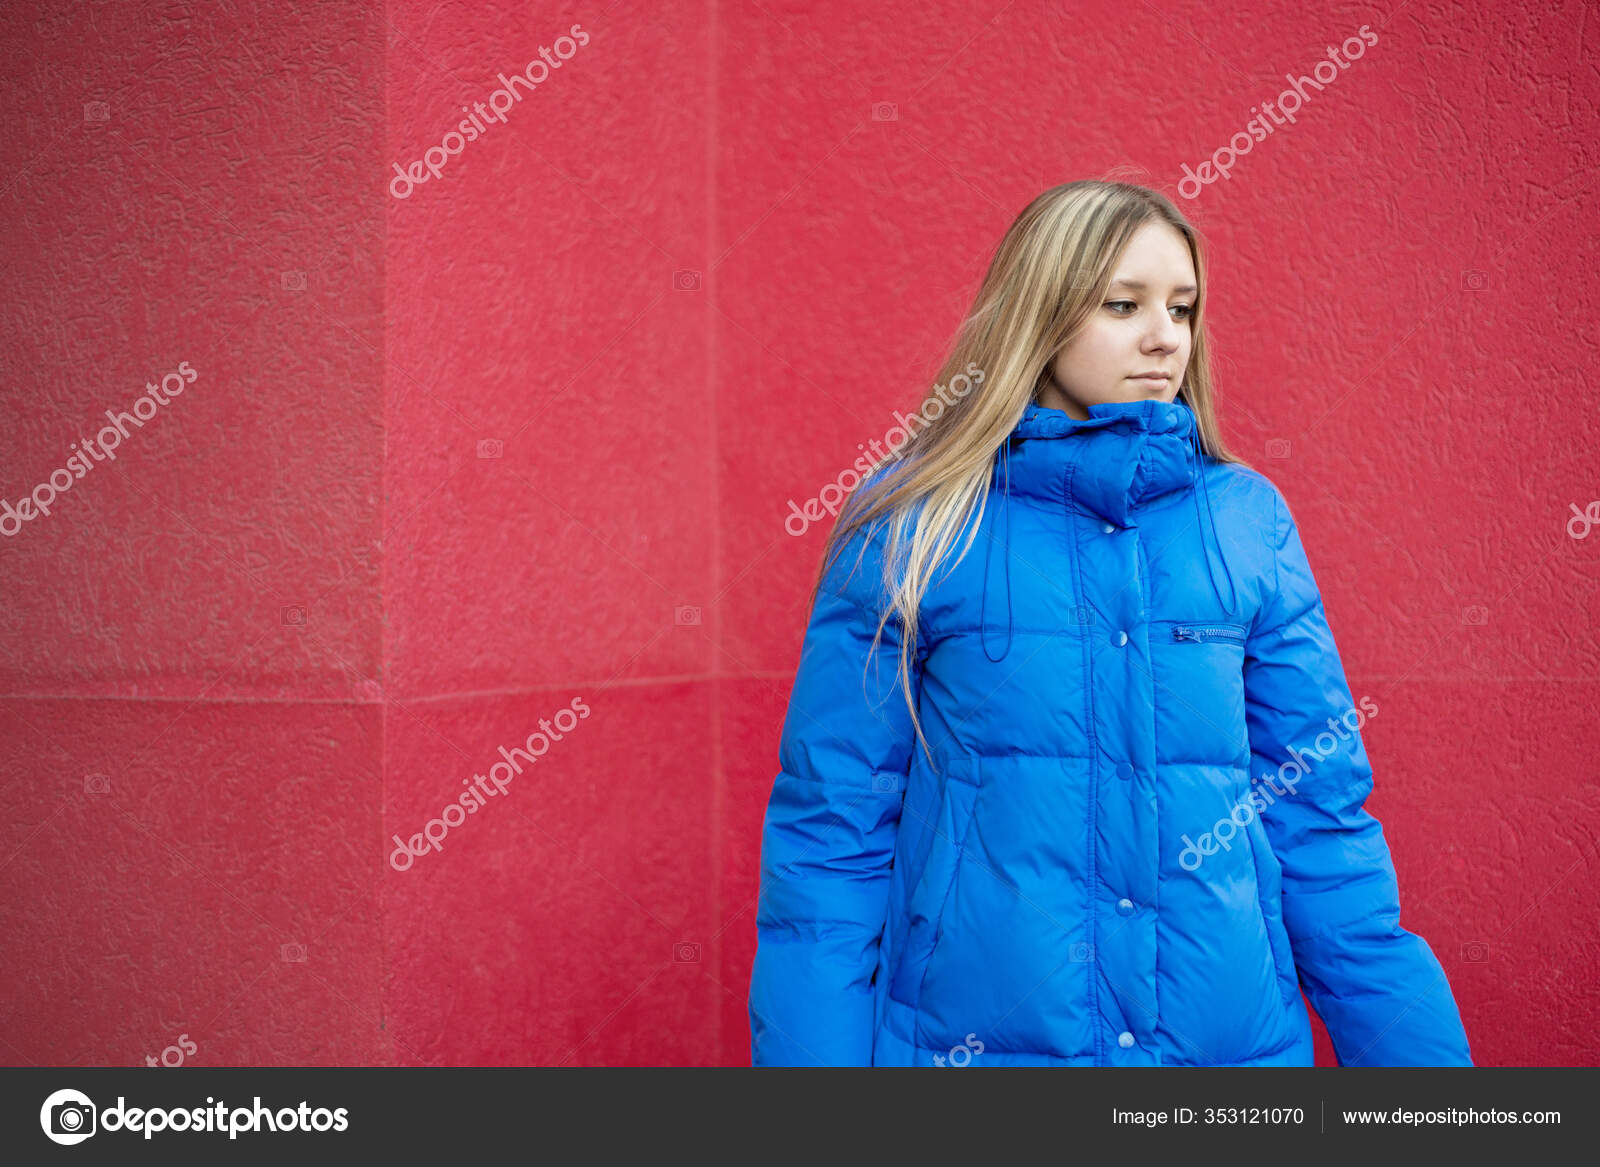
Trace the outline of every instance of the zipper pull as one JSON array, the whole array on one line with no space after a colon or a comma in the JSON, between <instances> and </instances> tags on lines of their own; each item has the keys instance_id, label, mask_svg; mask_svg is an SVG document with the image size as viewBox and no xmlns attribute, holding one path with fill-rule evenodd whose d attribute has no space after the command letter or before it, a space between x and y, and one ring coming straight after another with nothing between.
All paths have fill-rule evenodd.
<instances>
[{"instance_id":1,"label":"zipper pull","mask_svg":"<svg viewBox=\"0 0 1600 1167\"><path fill-rule=\"evenodd\" d=\"M1175 640L1191 640L1202 643L1204 638L1202 633L1193 629L1180 626L1175 626L1173 630Z\"/></svg>"}]
</instances>

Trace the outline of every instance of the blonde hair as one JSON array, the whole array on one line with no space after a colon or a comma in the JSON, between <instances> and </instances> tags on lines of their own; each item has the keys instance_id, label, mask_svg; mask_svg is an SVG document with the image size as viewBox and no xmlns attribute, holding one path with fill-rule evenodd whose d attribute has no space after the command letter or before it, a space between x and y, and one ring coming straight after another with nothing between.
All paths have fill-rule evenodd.
<instances>
[{"instance_id":1,"label":"blonde hair","mask_svg":"<svg viewBox=\"0 0 1600 1167\"><path fill-rule=\"evenodd\" d=\"M888 521L889 534L883 558L883 590L891 599L880 617L868 659L874 661L886 621L897 614L904 631L900 639L899 680L918 740L933 761L911 696L910 660L918 641L918 615L922 596L962 527L977 514L956 564L967 554L981 521L995 455L1033 401L1056 355L1079 333L1105 296L1117 262L1134 233L1149 221L1165 222L1188 241L1197 287L1191 315L1191 353L1178 395L1193 412L1202 449L1217 461L1246 464L1224 447L1215 413L1212 376L1205 328L1206 278L1200 236L1171 200L1153 189L1120 181L1080 180L1052 188L1035 197L1007 229L952 347L918 412L929 419L899 447L873 463L845 505L827 541L811 600L813 605L834 560L855 531L866 529L862 554L879 524ZM953 403L936 392L963 375L977 385ZM865 480L890 463L898 463L893 473ZM925 408L938 399L938 411Z\"/></svg>"}]
</instances>

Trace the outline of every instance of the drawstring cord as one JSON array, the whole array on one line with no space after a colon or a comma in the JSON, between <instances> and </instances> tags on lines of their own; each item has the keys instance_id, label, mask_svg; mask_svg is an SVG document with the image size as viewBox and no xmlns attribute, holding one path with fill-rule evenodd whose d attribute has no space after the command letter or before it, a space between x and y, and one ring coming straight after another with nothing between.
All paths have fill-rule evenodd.
<instances>
[{"instance_id":1,"label":"drawstring cord","mask_svg":"<svg viewBox=\"0 0 1600 1167\"><path fill-rule=\"evenodd\" d=\"M1217 558L1221 559L1230 587L1230 602L1224 603L1216 583L1210 548L1211 544L1206 541L1203 519L1201 523L1201 539L1207 565L1207 574L1215 595L1219 603L1230 616L1235 613L1238 599L1233 576L1222 553L1216 533L1214 513L1211 507L1206 480L1203 449L1199 431L1198 418L1191 432L1191 446L1195 454L1196 472L1200 482L1200 490L1195 495L1196 515L1199 520L1199 494L1205 494L1207 515L1211 518L1212 541L1217 544Z\"/></svg>"},{"instance_id":2,"label":"drawstring cord","mask_svg":"<svg viewBox=\"0 0 1600 1167\"><path fill-rule=\"evenodd\" d=\"M1009 564L1009 537L1010 533L1009 510L1010 479L1009 458L1011 440L1008 436L1001 448L1001 457L1004 467L1004 480L1002 506L1004 513L1006 557L1005 561L1006 595L1008 622L1006 646L999 657L990 656L987 644L987 585L994 541L992 532L989 538L986 554L983 593L980 609L980 640L987 658L993 663L997 663L1009 653L1013 632L1013 619Z\"/></svg>"}]
</instances>

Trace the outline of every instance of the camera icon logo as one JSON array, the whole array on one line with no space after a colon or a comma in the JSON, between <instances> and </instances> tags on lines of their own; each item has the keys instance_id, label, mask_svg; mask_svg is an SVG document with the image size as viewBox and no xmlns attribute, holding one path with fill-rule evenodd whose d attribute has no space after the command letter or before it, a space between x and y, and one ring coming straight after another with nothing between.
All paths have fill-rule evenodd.
<instances>
[{"instance_id":1,"label":"camera icon logo","mask_svg":"<svg viewBox=\"0 0 1600 1167\"><path fill-rule=\"evenodd\" d=\"M306 609L302 606L282 606L279 613L282 624L290 626L304 626L306 622Z\"/></svg>"},{"instance_id":2,"label":"camera icon logo","mask_svg":"<svg viewBox=\"0 0 1600 1167\"><path fill-rule=\"evenodd\" d=\"M679 942L674 944L673 955L674 961L680 963L699 963L701 959L701 944L694 942Z\"/></svg>"},{"instance_id":3,"label":"camera icon logo","mask_svg":"<svg viewBox=\"0 0 1600 1167\"><path fill-rule=\"evenodd\" d=\"M1288 439L1275 438L1267 440L1266 447L1266 454L1269 459L1282 460L1288 459L1290 455L1290 443Z\"/></svg>"},{"instance_id":4,"label":"camera icon logo","mask_svg":"<svg viewBox=\"0 0 1600 1167\"><path fill-rule=\"evenodd\" d=\"M307 284L307 279L305 271L285 271L280 274L280 281L282 289L297 292L306 290Z\"/></svg>"},{"instance_id":5,"label":"camera icon logo","mask_svg":"<svg viewBox=\"0 0 1600 1167\"><path fill-rule=\"evenodd\" d=\"M1074 623L1079 626L1086 627L1092 624L1094 611L1091 605L1076 605L1071 608L1071 616Z\"/></svg>"},{"instance_id":6,"label":"camera icon logo","mask_svg":"<svg viewBox=\"0 0 1600 1167\"><path fill-rule=\"evenodd\" d=\"M84 103L84 123L104 123L109 121L109 105L105 102L96 101Z\"/></svg>"},{"instance_id":7,"label":"camera icon logo","mask_svg":"<svg viewBox=\"0 0 1600 1167\"><path fill-rule=\"evenodd\" d=\"M1487 289L1489 282L1489 273L1482 270L1470 269L1462 272L1462 286L1463 290L1481 291Z\"/></svg>"},{"instance_id":8,"label":"camera icon logo","mask_svg":"<svg viewBox=\"0 0 1600 1167\"><path fill-rule=\"evenodd\" d=\"M1482 963L1488 960L1489 947L1486 943L1479 941L1470 941L1462 944L1462 957L1464 961L1474 963Z\"/></svg>"},{"instance_id":9,"label":"camera icon logo","mask_svg":"<svg viewBox=\"0 0 1600 1167\"><path fill-rule=\"evenodd\" d=\"M1486 607L1481 605L1471 605L1462 609L1461 621L1464 625L1475 626L1481 626L1486 625L1488 617L1488 611Z\"/></svg>"},{"instance_id":10,"label":"camera icon logo","mask_svg":"<svg viewBox=\"0 0 1600 1167\"><path fill-rule=\"evenodd\" d=\"M891 121L898 120L898 107L897 103L879 102L872 105L872 121Z\"/></svg>"},{"instance_id":11,"label":"camera icon logo","mask_svg":"<svg viewBox=\"0 0 1600 1167\"><path fill-rule=\"evenodd\" d=\"M1092 962L1094 958L1094 945L1090 942L1082 941L1073 943L1069 948L1069 958L1072 962L1085 963Z\"/></svg>"},{"instance_id":12,"label":"camera icon logo","mask_svg":"<svg viewBox=\"0 0 1600 1167\"><path fill-rule=\"evenodd\" d=\"M84 776L84 789L87 794L105 794L110 792L110 777L97 773Z\"/></svg>"},{"instance_id":13,"label":"camera icon logo","mask_svg":"<svg viewBox=\"0 0 1600 1167\"><path fill-rule=\"evenodd\" d=\"M43 1131L53 1142L64 1145L75 1145L96 1134L96 1107L84 1093L70 1089L61 1089L49 1095L41 1108L40 1119Z\"/></svg>"},{"instance_id":14,"label":"camera icon logo","mask_svg":"<svg viewBox=\"0 0 1600 1167\"><path fill-rule=\"evenodd\" d=\"M680 626L695 626L702 624L702 610L699 606L681 605L675 608L675 623Z\"/></svg>"},{"instance_id":15,"label":"camera icon logo","mask_svg":"<svg viewBox=\"0 0 1600 1167\"><path fill-rule=\"evenodd\" d=\"M497 439L482 439L477 442L476 454L479 459L495 459L503 457L503 440Z\"/></svg>"},{"instance_id":16,"label":"camera icon logo","mask_svg":"<svg viewBox=\"0 0 1600 1167\"><path fill-rule=\"evenodd\" d=\"M305 963L307 959L307 953L305 945L298 943L285 943L280 946L280 957L283 962Z\"/></svg>"},{"instance_id":17,"label":"camera icon logo","mask_svg":"<svg viewBox=\"0 0 1600 1167\"><path fill-rule=\"evenodd\" d=\"M694 270L676 270L673 275L673 289L678 290L701 290L701 272Z\"/></svg>"}]
</instances>

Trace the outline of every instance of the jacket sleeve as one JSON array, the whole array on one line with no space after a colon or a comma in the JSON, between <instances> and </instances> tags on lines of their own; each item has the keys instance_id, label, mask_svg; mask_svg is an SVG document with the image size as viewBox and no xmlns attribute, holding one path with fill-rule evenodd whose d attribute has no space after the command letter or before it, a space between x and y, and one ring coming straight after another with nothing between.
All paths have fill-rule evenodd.
<instances>
[{"instance_id":1,"label":"jacket sleeve","mask_svg":"<svg viewBox=\"0 0 1600 1167\"><path fill-rule=\"evenodd\" d=\"M770 795L762 836L756 948L749 991L753 1066L871 1066L874 1019L873 977L886 918L892 857L915 735L898 680L898 656L904 628L892 613L869 665L869 650L884 604L881 561L870 543L858 569L854 564L863 537L859 529L845 545L824 579L809 621L779 745L780 768ZM920 693L920 663L914 651L910 662L913 703Z\"/></svg>"},{"instance_id":2,"label":"jacket sleeve","mask_svg":"<svg viewBox=\"0 0 1600 1167\"><path fill-rule=\"evenodd\" d=\"M1372 788L1372 771L1358 730L1361 725L1294 518L1274 486L1275 576L1247 642L1244 672L1252 777L1284 793L1263 796L1262 826L1281 865L1283 918L1300 980L1329 1033L1342 1066L1471 1066L1470 1050L1454 997L1438 959L1422 938L1401 927L1396 874L1379 821L1362 808Z\"/></svg>"}]
</instances>

